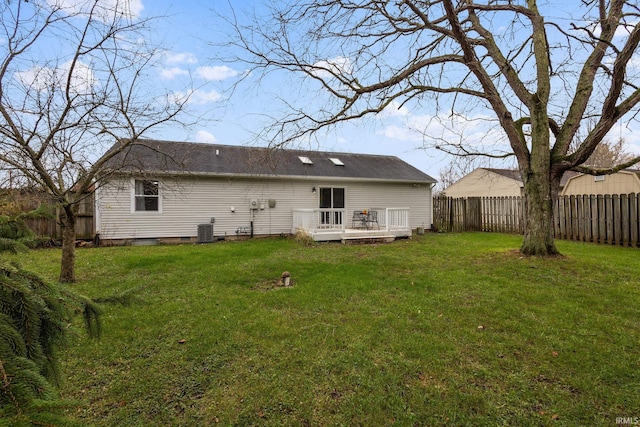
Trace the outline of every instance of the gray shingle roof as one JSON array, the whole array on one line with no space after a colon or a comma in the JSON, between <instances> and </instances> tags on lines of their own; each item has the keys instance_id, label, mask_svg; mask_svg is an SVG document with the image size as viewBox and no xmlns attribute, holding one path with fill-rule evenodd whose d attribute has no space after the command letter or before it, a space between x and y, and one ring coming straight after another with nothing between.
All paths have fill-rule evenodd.
<instances>
[{"instance_id":1,"label":"gray shingle roof","mask_svg":"<svg viewBox=\"0 0 640 427\"><path fill-rule=\"evenodd\" d=\"M136 144L109 160L107 167L130 173L164 173L232 176L317 177L345 178L379 180L395 180L425 183L436 183L435 179L396 157L390 156L299 150L271 149L252 147L154 140L139 140ZM304 164L298 156L308 157L314 164ZM336 165L329 158L338 158L344 165ZM109 151L119 148L118 142Z\"/></svg>"}]
</instances>

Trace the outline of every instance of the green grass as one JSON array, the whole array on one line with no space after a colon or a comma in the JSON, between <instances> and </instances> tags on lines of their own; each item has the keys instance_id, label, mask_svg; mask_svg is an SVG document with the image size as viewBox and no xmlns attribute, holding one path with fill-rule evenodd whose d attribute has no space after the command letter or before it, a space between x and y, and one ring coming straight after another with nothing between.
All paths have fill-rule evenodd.
<instances>
[{"instance_id":1,"label":"green grass","mask_svg":"<svg viewBox=\"0 0 640 427\"><path fill-rule=\"evenodd\" d=\"M78 291L93 298L107 298L129 291L129 304L104 304L102 339L94 342L78 332L61 357L63 374L62 397L77 402L68 413L83 424L95 426L328 425L576 426L615 425L617 417L640 417L640 254L639 250L557 241L563 257L549 259L523 258L513 251L522 242L517 235L472 234L433 234L385 245L301 245L288 238L200 245L82 249L77 254ZM53 280L58 276L59 251L43 250L20 256L22 265ZM271 286L286 269L296 283L291 289Z\"/></svg>"}]
</instances>

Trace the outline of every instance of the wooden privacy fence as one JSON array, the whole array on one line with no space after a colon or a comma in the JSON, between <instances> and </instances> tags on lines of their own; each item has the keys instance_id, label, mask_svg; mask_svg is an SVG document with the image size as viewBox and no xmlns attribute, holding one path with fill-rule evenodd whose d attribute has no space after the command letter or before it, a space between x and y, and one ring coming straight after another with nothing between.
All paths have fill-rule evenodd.
<instances>
[{"instance_id":1,"label":"wooden privacy fence","mask_svg":"<svg viewBox=\"0 0 640 427\"><path fill-rule=\"evenodd\" d=\"M61 214L62 210L54 206L53 202L48 196L41 196L30 203L30 205L25 205L25 211L37 208L40 204L44 204L50 207L49 212L51 218L28 219L26 222L30 229L34 231L37 236L46 236L58 240L62 239L62 230L57 219ZM94 238L93 221L94 212L93 203L93 194L90 194L78 203L78 219L76 223L76 238L82 240L89 240Z\"/></svg>"},{"instance_id":2,"label":"wooden privacy fence","mask_svg":"<svg viewBox=\"0 0 640 427\"><path fill-rule=\"evenodd\" d=\"M439 230L456 232L467 231L481 231L515 233L523 233L523 220L522 197L476 197L464 198L436 197L433 201L434 226Z\"/></svg>"},{"instance_id":3,"label":"wooden privacy fence","mask_svg":"<svg viewBox=\"0 0 640 427\"><path fill-rule=\"evenodd\" d=\"M557 201L554 212L554 230L557 238L614 245L631 246L638 246L640 239L639 229L640 215L640 196L632 193L619 195L596 195L564 196Z\"/></svg>"},{"instance_id":4,"label":"wooden privacy fence","mask_svg":"<svg viewBox=\"0 0 640 427\"><path fill-rule=\"evenodd\" d=\"M631 246L635 247L640 245L640 195L632 194L618 195L596 195L562 196L555 201L553 223L555 238L613 245ZM433 202L434 214L434 226L438 229L446 231L479 231L517 233L524 233L524 216L523 199L519 197L492 197L458 198L436 197Z\"/></svg>"}]
</instances>

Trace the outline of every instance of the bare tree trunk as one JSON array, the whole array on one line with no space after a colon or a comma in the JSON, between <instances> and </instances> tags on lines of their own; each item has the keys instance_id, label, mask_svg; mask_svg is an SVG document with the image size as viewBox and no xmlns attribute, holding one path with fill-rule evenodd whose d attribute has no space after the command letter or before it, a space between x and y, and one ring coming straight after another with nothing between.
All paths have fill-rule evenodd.
<instances>
[{"instance_id":1,"label":"bare tree trunk","mask_svg":"<svg viewBox=\"0 0 640 427\"><path fill-rule=\"evenodd\" d=\"M77 212L78 208L77 204L63 206L64 213L60 219L62 231L62 251L61 268L59 281L63 283L71 283L75 282L75 250L76 230Z\"/></svg>"},{"instance_id":2,"label":"bare tree trunk","mask_svg":"<svg viewBox=\"0 0 640 427\"><path fill-rule=\"evenodd\" d=\"M543 256L559 254L554 242L553 213L554 189L550 182L549 167L547 166L542 172L537 168L527 171L523 171L525 212L525 231L523 243L521 247L521 252L525 255Z\"/></svg>"}]
</instances>

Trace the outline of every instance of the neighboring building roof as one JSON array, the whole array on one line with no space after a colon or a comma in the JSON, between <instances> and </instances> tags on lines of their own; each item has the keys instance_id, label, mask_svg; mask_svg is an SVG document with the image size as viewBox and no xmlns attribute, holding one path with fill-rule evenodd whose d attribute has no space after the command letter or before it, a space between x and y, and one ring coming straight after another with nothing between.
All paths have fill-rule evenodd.
<instances>
[{"instance_id":1,"label":"neighboring building roof","mask_svg":"<svg viewBox=\"0 0 640 427\"><path fill-rule=\"evenodd\" d=\"M519 170L507 169L485 168L481 168L486 170L497 174L517 181L522 182L521 174Z\"/></svg>"},{"instance_id":2,"label":"neighboring building roof","mask_svg":"<svg viewBox=\"0 0 640 427\"><path fill-rule=\"evenodd\" d=\"M508 169L486 168L481 168L486 170L497 174L517 181L523 183L522 177L520 171L516 169ZM563 175L560 184L560 188L564 187L569 179L581 173L573 171L566 171Z\"/></svg>"},{"instance_id":3,"label":"neighboring building roof","mask_svg":"<svg viewBox=\"0 0 640 427\"><path fill-rule=\"evenodd\" d=\"M170 141L150 140L140 140L108 161L106 166L112 169L130 173L196 174L200 175L237 176L310 177L345 178L375 180L393 180L426 183L436 183L435 179L394 156L388 156L302 150L292 150ZM109 151L117 150L120 143L116 143Z\"/></svg>"},{"instance_id":4,"label":"neighboring building roof","mask_svg":"<svg viewBox=\"0 0 640 427\"><path fill-rule=\"evenodd\" d=\"M518 196L522 194L522 189L524 185L520 171L516 169L484 168L477 168L448 187L444 189L444 193L452 197L491 197ZM570 178L579 173L567 170L563 176L560 183L560 188L564 187Z\"/></svg>"}]
</instances>

